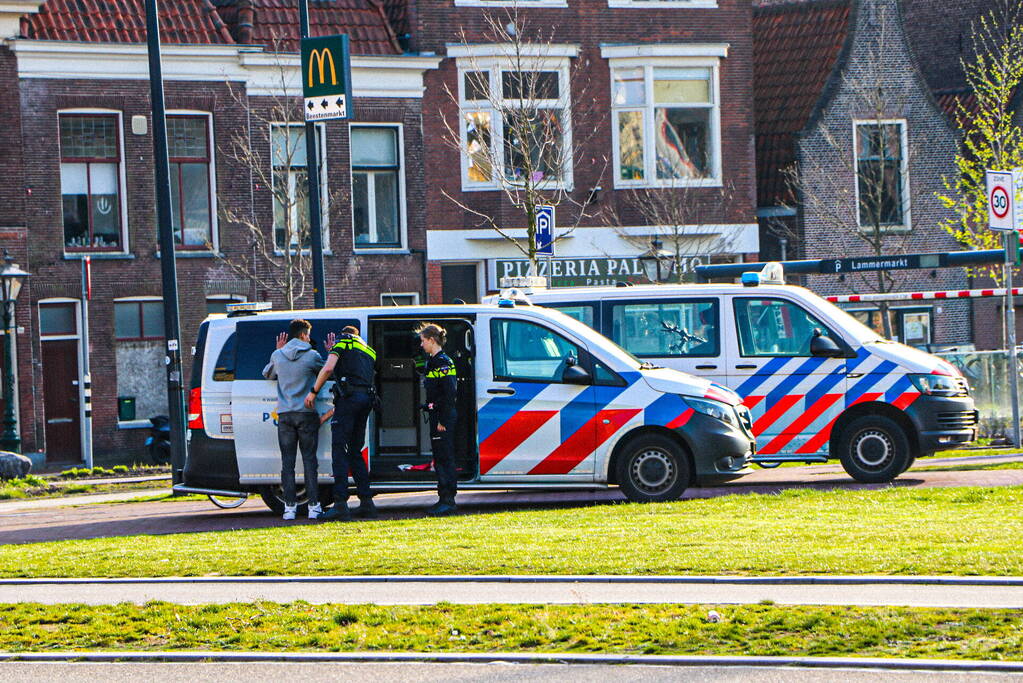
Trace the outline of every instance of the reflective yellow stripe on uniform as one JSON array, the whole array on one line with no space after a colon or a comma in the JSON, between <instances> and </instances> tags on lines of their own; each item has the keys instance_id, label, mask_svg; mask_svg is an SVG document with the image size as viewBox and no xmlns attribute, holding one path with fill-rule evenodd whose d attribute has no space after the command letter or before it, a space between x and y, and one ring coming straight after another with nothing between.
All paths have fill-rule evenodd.
<instances>
[{"instance_id":1,"label":"reflective yellow stripe on uniform","mask_svg":"<svg viewBox=\"0 0 1023 683\"><path fill-rule=\"evenodd\" d=\"M448 376L456 376L456 368L452 365L447 366L431 370L426 374L426 378L437 379Z\"/></svg>"},{"instance_id":2,"label":"reflective yellow stripe on uniform","mask_svg":"<svg viewBox=\"0 0 1023 683\"><path fill-rule=\"evenodd\" d=\"M356 350L366 353L372 360L376 361L376 354L374 350L360 340L355 338L350 339L343 339L337 342L331 349L331 351Z\"/></svg>"}]
</instances>

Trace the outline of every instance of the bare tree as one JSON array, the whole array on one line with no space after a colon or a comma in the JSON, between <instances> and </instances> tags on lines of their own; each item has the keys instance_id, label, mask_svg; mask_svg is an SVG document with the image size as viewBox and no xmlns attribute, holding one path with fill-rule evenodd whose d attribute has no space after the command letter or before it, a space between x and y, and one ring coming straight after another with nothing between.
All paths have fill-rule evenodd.
<instances>
[{"instance_id":1,"label":"bare tree","mask_svg":"<svg viewBox=\"0 0 1023 683\"><path fill-rule=\"evenodd\" d=\"M444 142L463 156L469 182L498 188L525 221L526 239L514 237L511 226L503 225L500 219L443 190L446 198L509 241L530 261L530 274L537 274L536 234L538 204L570 208L559 213L560 229L554 240L567 236L585 219L599 213L592 205L597 187L574 189L573 169L582 161L586 142L596 134L595 126L573 130L571 119L590 121L585 113L594 110L593 98L586 95L585 69L577 60L564 75L564 57L551 55L553 31L533 30L515 3L503 12L484 14L485 29L481 42L493 49L485 58L470 49L458 74L462 81L454 90L446 86L445 91L457 114L443 116ZM462 30L458 36L463 47L479 46ZM595 177L601 178L609 160L602 158L603 167Z\"/></svg>"},{"instance_id":2,"label":"bare tree","mask_svg":"<svg viewBox=\"0 0 1023 683\"><path fill-rule=\"evenodd\" d=\"M296 308L300 300L312 292L311 275L312 266L304 117L300 88L295 88L294 67L285 61L287 56L279 50L280 42L274 40L276 93L254 103L244 90L228 82L228 88L234 105L245 112L249 126L233 130L227 143L220 147L220 153L249 172L251 184L257 191L268 189L272 203L272 220L269 226L263 218L267 214L258 210L255 201L243 208L235 208L228 197L218 198L218 212L222 225L241 230L245 236L246 253L218 256L219 262L232 273L253 282L255 287L279 294L289 309ZM328 224L329 211L345 202L346 193L339 191L321 192L323 225ZM321 184L326 180L321 172Z\"/></svg>"},{"instance_id":3,"label":"bare tree","mask_svg":"<svg viewBox=\"0 0 1023 683\"><path fill-rule=\"evenodd\" d=\"M727 184L717 187L692 186L684 183L684 177L673 173L663 186L652 188L637 188L626 191L624 203L629 209L639 214L647 225L658 226L656 235L636 235L621 227L627 224L613 207L608 210L609 223L623 240L657 258L663 264L665 276L662 280L682 282L695 266L710 262L713 256L734 253L735 235L702 223L701 218L715 207L727 204L733 196L732 187ZM652 247L654 238L663 246L659 253L654 255Z\"/></svg>"},{"instance_id":4,"label":"bare tree","mask_svg":"<svg viewBox=\"0 0 1023 683\"><path fill-rule=\"evenodd\" d=\"M906 253L910 229L909 206L915 204L911 188L905 186L904 169L911 168L918 151L916 145L908 144L903 126L891 120L905 118L909 105L908 96L894 77L906 68L893 57L892 44L898 38L893 28L898 20L892 0L868 0L861 5L875 31L865 34L862 54L849 61L842 76L843 89L850 94L849 116L832 123L822 120L814 132L822 138L825 153L805 156L797 163L782 171L792 196L802 205L804 215L811 215L836 233L854 237L874 256L888 256ZM878 270L871 273L851 274L847 283L852 291L860 291L860 287L878 293L891 292L897 282L887 270ZM892 328L888 303L879 302L884 336L891 338Z\"/></svg>"}]
</instances>

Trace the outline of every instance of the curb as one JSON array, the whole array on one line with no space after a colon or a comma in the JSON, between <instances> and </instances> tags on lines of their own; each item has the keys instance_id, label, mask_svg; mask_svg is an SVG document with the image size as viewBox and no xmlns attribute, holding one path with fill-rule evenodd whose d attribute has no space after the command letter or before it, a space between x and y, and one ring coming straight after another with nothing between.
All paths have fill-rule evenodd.
<instances>
[{"instance_id":1,"label":"curb","mask_svg":"<svg viewBox=\"0 0 1023 683\"><path fill-rule=\"evenodd\" d=\"M448 663L584 664L595 665L652 665L685 667L708 666L731 667L789 667L835 669L911 670L920 671L1010 673L1023 673L1023 662L964 660L902 659L838 657L702 656L565 654L551 653L351 653L241 652L233 653L201 651L189 652L148 652L72 651L68 652L18 653L0 653L0 662L52 662L135 663L172 662L181 663L263 663L274 662L297 663L399 663L403 662Z\"/></svg>"},{"instance_id":2,"label":"curb","mask_svg":"<svg viewBox=\"0 0 1023 683\"><path fill-rule=\"evenodd\" d=\"M573 583L590 584L614 583L657 584L800 585L905 585L1023 587L1023 577L980 576L976 577L948 576L786 576L764 577L708 576L548 575L354 575L350 576L239 576L75 578L0 578L0 586L21 585L208 584L373 583L496 583L541 584Z\"/></svg>"}]
</instances>

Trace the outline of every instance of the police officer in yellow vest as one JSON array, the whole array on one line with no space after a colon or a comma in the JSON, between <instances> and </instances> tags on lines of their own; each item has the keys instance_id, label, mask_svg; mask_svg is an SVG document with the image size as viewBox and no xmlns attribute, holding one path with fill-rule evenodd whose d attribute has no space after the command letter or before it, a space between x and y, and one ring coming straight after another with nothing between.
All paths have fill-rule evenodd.
<instances>
[{"instance_id":1,"label":"police officer in yellow vest","mask_svg":"<svg viewBox=\"0 0 1023 683\"><path fill-rule=\"evenodd\" d=\"M352 475L360 502L356 515L365 518L375 518L377 514L372 498L368 468L362 456L368 417L376 400L375 377L376 352L362 340L356 327L346 326L331 349L325 364L305 400L306 406L312 406L319 391L332 373L335 380L335 407L332 419L332 471L334 479L334 506L321 517L327 521L351 521L351 515L347 503L349 497L348 474Z\"/></svg>"},{"instance_id":2,"label":"police officer in yellow vest","mask_svg":"<svg viewBox=\"0 0 1023 683\"><path fill-rule=\"evenodd\" d=\"M434 468L436 472L439 501L428 510L431 515L447 515L456 512L455 498L457 489L457 473L455 461L455 432L457 421L457 386L456 369L452 361L442 349L446 339L446 331L437 324L425 324L418 328L422 348L428 357L424 382L426 397L426 407L429 417L430 431Z\"/></svg>"}]
</instances>

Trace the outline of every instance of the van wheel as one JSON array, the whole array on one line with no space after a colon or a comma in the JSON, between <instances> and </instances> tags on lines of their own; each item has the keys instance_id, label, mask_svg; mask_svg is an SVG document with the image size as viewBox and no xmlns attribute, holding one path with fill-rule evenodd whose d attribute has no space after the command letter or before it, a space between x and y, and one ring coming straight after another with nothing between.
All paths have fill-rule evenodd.
<instances>
[{"instance_id":1,"label":"van wheel","mask_svg":"<svg viewBox=\"0 0 1023 683\"><path fill-rule=\"evenodd\" d=\"M842 432L837 444L841 463L846 472L854 479L862 483L885 483L890 482L912 464L909 441L903 429L895 421L883 416L869 415L854 419Z\"/></svg>"},{"instance_id":2,"label":"van wheel","mask_svg":"<svg viewBox=\"0 0 1023 683\"><path fill-rule=\"evenodd\" d=\"M635 502L659 502L679 499L691 482L689 457L678 444L665 436L650 434L635 439L626 444L616 463L616 473L620 488L629 500Z\"/></svg>"},{"instance_id":3,"label":"van wheel","mask_svg":"<svg viewBox=\"0 0 1023 683\"><path fill-rule=\"evenodd\" d=\"M285 504L282 485L268 485L260 488L260 495L263 501L276 515L283 515ZM298 515L303 516L307 514L308 506L308 499L304 485L298 485L296 489L296 501L298 504Z\"/></svg>"}]
</instances>

